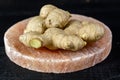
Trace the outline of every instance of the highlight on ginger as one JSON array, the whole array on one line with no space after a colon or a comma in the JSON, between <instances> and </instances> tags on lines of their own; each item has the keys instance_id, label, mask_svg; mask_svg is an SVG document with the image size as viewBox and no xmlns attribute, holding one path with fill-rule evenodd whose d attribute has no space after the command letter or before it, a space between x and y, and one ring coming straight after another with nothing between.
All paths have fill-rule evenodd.
<instances>
[{"instance_id":1,"label":"highlight on ginger","mask_svg":"<svg viewBox=\"0 0 120 80\"><path fill-rule=\"evenodd\" d=\"M104 28L100 25L99 24L87 21L83 21L75 20L70 19L71 15L69 12L58 8L57 7L50 4L43 6L40 11L40 15L35 17L31 18L26 27L21 36L20 34L19 41L22 43L26 46L38 49L38 48L45 47L51 50L62 49L67 50L76 51L80 49L81 49L86 46L88 42L100 40L104 34Z\"/></svg>"}]
</instances>

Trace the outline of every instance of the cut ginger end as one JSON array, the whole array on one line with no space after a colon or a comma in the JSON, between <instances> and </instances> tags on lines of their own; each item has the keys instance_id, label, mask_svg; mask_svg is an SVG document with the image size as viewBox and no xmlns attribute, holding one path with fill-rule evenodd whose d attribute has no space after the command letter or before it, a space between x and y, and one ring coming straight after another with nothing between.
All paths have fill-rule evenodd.
<instances>
[{"instance_id":1,"label":"cut ginger end","mask_svg":"<svg viewBox=\"0 0 120 80\"><path fill-rule=\"evenodd\" d=\"M40 40L38 39L31 39L33 40L29 40L31 41L29 42L31 47L38 48L40 48L42 44Z\"/></svg>"}]
</instances>

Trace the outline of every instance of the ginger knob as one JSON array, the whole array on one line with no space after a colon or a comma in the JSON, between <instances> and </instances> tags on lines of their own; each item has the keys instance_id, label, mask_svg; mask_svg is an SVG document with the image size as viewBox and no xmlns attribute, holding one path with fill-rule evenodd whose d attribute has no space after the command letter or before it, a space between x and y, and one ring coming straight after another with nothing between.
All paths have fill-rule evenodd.
<instances>
[{"instance_id":1,"label":"ginger knob","mask_svg":"<svg viewBox=\"0 0 120 80\"><path fill-rule=\"evenodd\" d=\"M104 34L104 29L100 24L89 22L84 22L82 23L83 27L81 29L80 27L79 33L78 33L80 37L84 40L88 42L95 41L99 40L101 37L102 39L102 37Z\"/></svg>"},{"instance_id":2,"label":"ginger knob","mask_svg":"<svg viewBox=\"0 0 120 80\"><path fill-rule=\"evenodd\" d=\"M45 31L44 35L45 41L44 39L45 43L45 46L50 49L51 49L51 46L54 46L54 50L55 48L58 49L58 48L61 49L70 50L74 51L78 50L82 48L86 45L86 42L81 39L80 40L77 36L73 35L67 35L64 31L64 30L57 28L49 28Z\"/></svg>"},{"instance_id":3,"label":"ginger knob","mask_svg":"<svg viewBox=\"0 0 120 80\"><path fill-rule=\"evenodd\" d=\"M71 17L70 13L61 9L55 9L49 13L45 21L45 24L47 28L56 27L60 28L64 28L65 26L68 22L70 17Z\"/></svg>"},{"instance_id":4,"label":"ginger knob","mask_svg":"<svg viewBox=\"0 0 120 80\"><path fill-rule=\"evenodd\" d=\"M57 7L50 4L46 5L44 5L40 10L40 16L45 19L51 11L52 11L57 8Z\"/></svg>"},{"instance_id":5,"label":"ginger knob","mask_svg":"<svg viewBox=\"0 0 120 80\"><path fill-rule=\"evenodd\" d=\"M70 20L66 26L67 27L63 30L68 34L78 35L79 30L82 26L81 22L77 20Z\"/></svg>"},{"instance_id":6,"label":"ginger knob","mask_svg":"<svg viewBox=\"0 0 120 80\"><path fill-rule=\"evenodd\" d=\"M42 46L42 41L41 34L37 32L26 32L28 33L24 33L23 35L20 35L19 40L25 45L29 47L31 47L38 48Z\"/></svg>"},{"instance_id":7,"label":"ginger knob","mask_svg":"<svg viewBox=\"0 0 120 80\"><path fill-rule=\"evenodd\" d=\"M53 43L55 47L57 47L61 49L75 51L81 49L85 46L86 46L87 43L81 39L74 35L68 35L64 33L65 34L59 34L53 35L53 39L52 37L53 41Z\"/></svg>"},{"instance_id":8,"label":"ginger knob","mask_svg":"<svg viewBox=\"0 0 120 80\"><path fill-rule=\"evenodd\" d=\"M44 19L39 16L36 16L32 18L28 23L25 30L24 29L24 33L31 32L31 31L35 31L41 33L43 33L44 32L46 28L44 23Z\"/></svg>"},{"instance_id":9,"label":"ginger knob","mask_svg":"<svg viewBox=\"0 0 120 80\"><path fill-rule=\"evenodd\" d=\"M81 22L76 20L72 20L68 23L67 27L63 30L68 34L71 34L76 35L80 38L81 38L87 42L96 41L100 39L104 34L104 28L100 25L99 24L86 21L81 21Z\"/></svg>"},{"instance_id":10,"label":"ginger knob","mask_svg":"<svg viewBox=\"0 0 120 80\"><path fill-rule=\"evenodd\" d=\"M43 37L43 45L49 49L53 50L58 49L58 48L53 45L53 43L52 36L56 34L56 33L61 34L62 34L63 30L62 29L54 28L48 28L44 33L42 39Z\"/></svg>"}]
</instances>

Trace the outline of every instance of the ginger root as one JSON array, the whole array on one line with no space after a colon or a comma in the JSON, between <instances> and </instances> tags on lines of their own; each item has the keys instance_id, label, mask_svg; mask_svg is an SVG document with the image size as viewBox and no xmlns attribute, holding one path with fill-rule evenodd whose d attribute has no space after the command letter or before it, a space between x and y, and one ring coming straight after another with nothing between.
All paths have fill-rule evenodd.
<instances>
[{"instance_id":1,"label":"ginger root","mask_svg":"<svg viewBox=\"0 0 120 80\"><path fill-rule=\"evenodd\" d=\"M67 34L71 34L79 36L78 35L79 30L82 26L81 22L77 20L71 20L71 22L70 20L68 24L67 24L65 29L64 30Z\"/></svg>"},{"instance_id":2,"label":"ginger root","mask_svg":"<svg viewBox=\"0 0 120 80\"><path fill-rule=\"evenodd\" d=\"M24 44L30 47L37 48L39 48L43 46L43 47L47 47L49 49L54 50L59 48L62 49L75 51L82 48L86 45L86 42L74 35L67 35L62 29L54 28L50 28L46 30L44 34L40 35L39 33L32 32L24 34L20 36L20 41Z\"/></svg>"},{"instance_id":3,"label":"ginger root","mask_svg":"<svg viewBox=\"0 0 120 80\"><path fill-rule=\"evenodd\" d=\"M46 5L41 8L40 15L38 16L33 17L28 23L25 29L23 34L19 37L20 42L21 42L25 45L29 47L36 48L46 47L47 48L52 50L61 49L75 51L81 49L85 46L86 46L87 42L96 41L100 39L104 34L104 28L100 25L99 24L87 21L83 21L73 20L70 19L71 15L69 12L63 10L56 7L52 5Z\"/></svg>"},{"instance_id":4,"label":"ginger root","mask_svg":"<svg viewBox=\"0 0 120 80\"><path fill-rule=\"evenodd\" d=\"M101 37L102 39L102 37L104 34L104 29L100 24L89 22L84 22L84 20L82 24L84 26L80 29L78 33L80 37L84 40L88 42L95 41L99 40Z\"/></svg>"},{"instance_id":5,"label":"ginger root","mask_svg":"<svg viewBox=\"0 0 120 80\"><path fill-rule=\"evenodd\" d=\"M75 20L71 20L67 26L64 30L67 34L72 34L76 35L81 38L87 42L96 41L100 39L104 34L104 28L100 25L99 24L86 21L78 22L80 21Z\"/></svg>"},{"instance_id":6,"label":"ginger root","mask_svg":"<svg viewBox=\"0 0 120 80\"><path fill-rule=\"evenodd\" d=\"M65 26L68 22L70 17L71 17L70 13L61 9L54 9L53 11L49 13L45 21L45 24L47 28L56 27L60 28L64 28Z\"/></svg>"},{"instance_id":7,"label":"ginger root","mask_svg":"<svg viewBox=\"0 0 120 80\"><path fill-rule=\"evenodd\" d=\"M80 40L77 36L73 35L67 35L62 29L56 28L50 28L46 30L44 34L44 37L48 39L48 37L50 42L50 39L52 43L51 43L54 47L62 49L75 51L76 50L83 48L86 44L86 42L81 39ZM45 46L48 48L49 48L49 46Z\"/></svg>"},{"instance_id":8,"label":"ginger root","mask_svg":"<svg viewBox=\"0 0 120 80\"><path fill-rule=\"evenodd\" d=\"M65 33L63 34L59 34L53 35L53 39L52 37L53 41L53 44L54 46L59 48L62 49L74 51L81 49L85 46L86 46L87 43L81 39L74 35L66 35Z\"/></svg>"},{"instance_id":9,"label":"ginger root","mask_svg":"<svg viewBox=\"0 0 120 80\"><path fill-rule=\"evenodd\" d=\"M44 23L44 19L39 16L36 16L32 18L28 23L25 30L24 29L24 33L31 32L31 31L35 31L41 33L43 33L44 32L46 28Z\"/></svg>"},{"instance_id":10,"label":"ginger root","mask_svg":"<svg viewBox=\"0 0 120 80\"><path fill-rule=\"evenodd\" d=\"M31 47L38 48L42 46L41 39L42 41L41 34L37 32L26 32L28 33L24 33L23 35L20 35L19 40L20 41L25 45L29 47Z\"/></svg>"},{"instance_id":11,"label":"ginger root","mask_svg":"<svg viewBox=\"0 0 120 80\"><path fill-rule=\"evenodd\" d=\"M51 11L52 11L57 8L57 7L50 4L46 5L44 5L40 10L40 14L39 15L43 18L45 19Z\"/></svg>"},{"instance_id":12,"label":"ginger root","mask_svg":"<svg viewBox=\"0 0 120 80\"><path fill-rule=\"evenodd\" d=\"M40 16L45 19L45 24L47 28L54 27L64 28L67 23L68 23L69 19L71 16L71 14L67 11L60 9L52 5L48 4L48 5L43 6L40 11Z\"/></svg>"}]
</instances>

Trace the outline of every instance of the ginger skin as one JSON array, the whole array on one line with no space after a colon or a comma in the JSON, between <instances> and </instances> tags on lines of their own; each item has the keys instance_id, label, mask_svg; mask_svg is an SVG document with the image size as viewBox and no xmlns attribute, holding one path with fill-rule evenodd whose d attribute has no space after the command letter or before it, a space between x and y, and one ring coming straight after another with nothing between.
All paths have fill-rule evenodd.
<instances>
[{"instance_id":1,"label":"ginger skin","mask_svg":"<svg viewBox=\"0 0 120 80\"><path fill-rule=\"evenodd\" d=\"M20 40L22 43L30 47L37 48L43 47L47 47L49 49L54 50L59 48L62 49L75 51L80 49L84 47L86 44L86 42L81 39L80 40L77 36L73 35L67 35L63 30L56 28L50 28L46 30L44 34L40 35L37 33L30 32L32 33L30 34L25 34L21 35ZM32 43L30 42L34 43L33 45L35 44L35 46L31 46L30 44ZM34 42L35 40L37 42Z\"/></svg>"},{"instance_id":2,"label":"ginger skin","mask_svg":"<svg viewBox=\"0 0 120 80\"><path fill-rule=\"evenodd\" d=\"M80 37L84 40L88 42L96 41L102 38L105 32L104 33L104 29L100 24L88 22L84 22L82 23L83 27L79 30L79 33L78 33Z\"/></svg>"},{"instance_id":3,"label":"ginger skin","mask_svg":"<svg viewBox=\"0 0 120 80\"><path fill-rule=\"evenodd\" d=\"M54 47L62 49L75 51L82 48L86 45L86 42L81 39L80 40L77 36L73 35L67 35L62 29L56 28L50 28L46 30L44 34L45 39L46 38L48 38L44 40L47 40L49 38L49 41L53 42L51 43ZM48 48L49 48L49 46L45 46Z\"/></svg>"},{"instance_id":4,"label":"ginger skin","mask_svg":"<svg viewBox=\"0 0 120 80\"><path fill-rule=\"evenodd\" d=\"M50 4L43 6L40 10L40 14L39 15L43 18L45 19L51 11L52 11L57 8L57 7Z\"/></svg>"},{"instance_id":5,"label":"ginger skin","mask_svg":"<svg viewBox=\"0 0 120 80\"><path fill-rule=\"evenodd\" d=\"M81 39L80 40L77 36L73 35L59 34L55 34L57 35L54 35L52 39L53 39L53 44L54 46L59 48L62 49L74 51L81 49L85 46L86 46L87 43Z\"/></svg>"},{"instance_id":6,"label":"ginger skin","mask_svg":"<svg viewBox=\"0 0 120 80\"><path fill-rule=\"evenodd\" d=\"M53 11L49 13L45 21L45 24L47 28L56 27L60 28L64 28L65 26L68 22L70 17L71 17L70 13L61 9L54 9Z\"/></svg>"},{"instance_id":7,"label":"ginger skin","mask_svg":"<svg viewBox=\"0 0 120 80\"><path fill-rule=\"evenodd\" d=\"M102 37L104 34L104 28L100 25L99 24L86 21L78 22L80 21L74 20L70 22L69 23L65 29L63 30L68 34L72 34L76 35L81 38L87 42L90 42L99 40L101 37L102 39Z\"/></svg>"},{"instance_id":8,"label":"ginger skin","mask_svg":"<svg viewBox=\"0 0 120 80\"><path fill-rule=\"evenodd\" d=\"M56 7L52 5L48 4L48 5L43 6L40 11L40 16L45 19L45 24L47 28L55 27L64 28L67 23L68 23L69 19L71 16L71 14L67 11L65 11Z\"/></svg>"},{"instance_id":9,"label":"ginger skin","mask_svg":"<svg viewBox=\"0 0 120 80\"><path fill-rule=\"evenodd\" d=\"M35 31L41 33L43 33L44 32L46 28L44 23L44 19L39 16L36 16L32 18L28 23L25 30L24 29L24 33L31 32L31 31Z\"/></svg>"},{"instance_id":10,"label":"ginger skin","mask_svg":"<svg viewBox=\"0 0 120 80\"><path fill-rule=\"evenodd\" d=\"M67 34L71 34L79 36L78 35L79 30L82 26L81 22L77 20L70 20L68 24L67 24L65 29L64 30Z\"/></svg>"}]
</instances>

